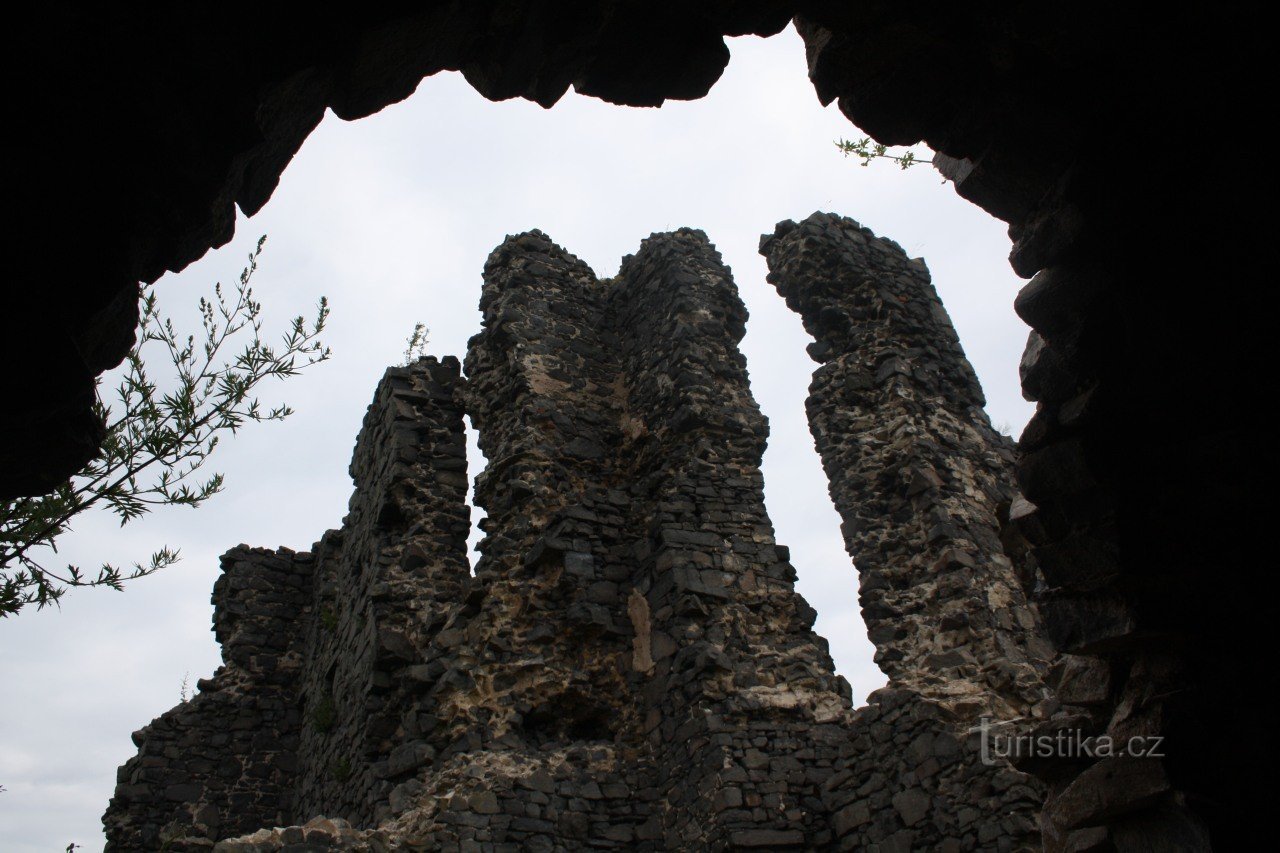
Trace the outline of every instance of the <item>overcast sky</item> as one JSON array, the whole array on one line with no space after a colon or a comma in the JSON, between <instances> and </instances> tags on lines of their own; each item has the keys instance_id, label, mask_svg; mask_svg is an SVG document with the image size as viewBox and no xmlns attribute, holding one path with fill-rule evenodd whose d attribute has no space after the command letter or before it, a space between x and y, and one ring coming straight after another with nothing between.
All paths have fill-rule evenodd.
<instances>
[{"instance_id":1,"label":"overcast sky","mask_svg":"<svg viewBox=\"0 0 1280 853\"><path fill-rule=\"evenodd\" d=\"M63 542L63 557L84 566L141 559L163 543L182 550L182 563L120 592L71 591L59 610L29 611L0 624L0 847L8 853L63 850L71 842L101 851L100 817L113 791L116 767L136 752L128 735L178 702L181 682L209 676L221 660L210 630L209 598L220 554L238 543L303 550L342 520L351 487L346 467L363 414L384 367L400 360L415 320L430 326L430 354L461 356L480 319L477 309L483 261L504 236L537 227L606 277L652 232L689 226L704 229L729 264L751 316L743 344L755 394L772 425L764 466L767 501L780 543L790 545L801 591L819 612L818 624L858 701L885 681L873 663L856 602L857 585L804 416L803 402L812 369L801 324L766 282L756 243L779 222L822 210L848 215L925 260L986 390L993 421L1019 431L1033 410L1018 394L1017 365L1027 332L1010 307L1020 283L1008 268L1005 226L964 201L927 166L903 172L885 162L862 168L838 154L832 141L859 133L833 108L823 110L806 78L802 43L791 28L777 37L733 39L729 69L706 99L654 109L623 108L571 94L549 111L523 101L492 104L474 93L456 73L424 80L413 98L353 124L327 116L286 171L273 199L257 217L240 220L234 242L158 284L162 310L173 317L194 318L194 303L218 281L232 282L258 235L270 235L255 284L273 330L326 294L334 309L328 336L334 359L270 391L298 412L286 423L252 426L220 448L210 468L227 474L227 490L198 510L168 510L121 529L110 518L85 520Z\"/></svg>"}]
</instances>

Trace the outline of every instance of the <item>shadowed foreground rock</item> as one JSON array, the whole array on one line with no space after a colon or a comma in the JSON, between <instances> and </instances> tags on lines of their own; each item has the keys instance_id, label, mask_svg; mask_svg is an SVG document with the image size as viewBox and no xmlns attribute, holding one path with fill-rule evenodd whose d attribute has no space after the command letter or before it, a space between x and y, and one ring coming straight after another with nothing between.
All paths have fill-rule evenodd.
<instances>
[{"instance_id":1,"label":"shadowed foreground rock","mask_svg":"<svg viewBox=\"0 0 1280 853\"><path fill-rule=\"evenodd\" d=\"M983 764L972 727L979 714L1026 714L1038 700L1045 649L1017 578L1023 555L1005 553L999 519L1015 499L1009 445L987 423L978 386L922 269L846 221L815 219L800 227L786 222L766 246L782 291L807 319L860 333L817 336L825 365L817 374L809 412L862 578L863 607L890 683L857 712L829 656L764 508L760 467L768 426L752 396L740 350L747 314L720 256L698 230L651 236L609 281L536 231L506 239L484 266L483 330L470 341L464 381L457 360L428 358L385 374L356 445L350 515L308 554L241 548L228 552L215 593L215 626L227 663L193 697L134 735L141 752L124 767L105 821L112 851L155 849L291 850L308 843L351 850L764 849L1034 849L1041 788L1009 766ZM485 536L474 577L468 570L464 412L474 420L488 464L475 483ZM828 261L849 251L866 262L864 279L851 285ZM914 336L942 334L949 346L928 346Z\"/></svg>"}]
</instances>

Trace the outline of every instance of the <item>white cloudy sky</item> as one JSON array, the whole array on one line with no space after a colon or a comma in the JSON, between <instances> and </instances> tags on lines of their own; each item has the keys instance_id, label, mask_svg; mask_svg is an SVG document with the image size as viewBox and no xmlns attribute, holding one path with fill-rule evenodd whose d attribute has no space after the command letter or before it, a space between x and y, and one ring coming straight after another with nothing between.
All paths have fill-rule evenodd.
<instances>
[{"instance_id":1,"label":"white cloudy sky","mask_svg":"<svg viewBox=\"0 0 1280 853\"><path fill-rule=\"evenodd\" d=\"M779 221L824 209L850 216L925 258L987 392L992 420L1019 430L1032 411L1018 394L1016 366L1027 332L1010 307L1020 283L1008 268L1005 226L960 199L927 167L903 172L883 162L866 169L840 157L831 142L857 133L834 108L821 109L805 76L803 45L791 29L777 37L733 39L731 66L707 99L650 110L622 108L570 94L549 112L526 102L487 103L453 73L427 79L410 99L354 124L327 117L286 171L273 199L257 217L239 222L234 242L158 285L165 313L190 316L196 299L217 281L231 282L258 235L270 235L256 286L276 329L324 293L332 303L332 361L274 391L298 410L289 422L248 429L220 450L212 468L227 473L228 489L198 511L172 509L120 530L111 519L86 519L64 543L64 556L83 565L137 560L163 542L182 549L184 562L121 593L94 590L69 593L60 610L25 612L0 624L0 845L13 853L62 850L73 840L89 852L102 849L100 817L113 790L115 768L135 752L128 735L177 702L182 679L208 676L220 661L210 630L209 596L221 553L237 543L305 549L342 518L351 487L346 466L363 413L383 368L399 360L416 319L431 326L430 353L461 355L478 322L480 271L487 254L505 235L538 227L605 276L650 233L687 225L704 229L721 251L752 314L744 344L754 391L771 422L772 436L765 460L766 496L780 542L791 546L801 591L819 611L818 627L859 699L882 683L857 611L855 574L841 547L838 524L804 418L803 402L811 369L801 324L767 283L756 242Z\"/></svg>"}]
</instances>

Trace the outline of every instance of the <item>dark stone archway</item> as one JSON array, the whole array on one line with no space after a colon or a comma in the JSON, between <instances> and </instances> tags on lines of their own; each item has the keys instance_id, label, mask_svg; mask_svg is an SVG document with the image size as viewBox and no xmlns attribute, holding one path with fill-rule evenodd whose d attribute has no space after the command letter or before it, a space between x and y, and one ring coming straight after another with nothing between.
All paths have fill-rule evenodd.
<instances>
[{"instance_id":1,"label":"dark stone archway","mask_svg":"<svg viewBox=\"0 0 1280 853\"><path fill-rule=\"evenodd\" d=\"M1253 296L1263 273L1255 255L1264 222L1247 215L1243 188L1260 165L1240 163L1234 147L1260 137L1257 110L1238 102L1260 79L1261 35L1247 18L1198 11L1150 13L1091 2L1045 7L995 2L943 7L808 0L666 6L617 0L596 4L480 3L386 4L302 15L271 8L189 3L156 11L54 8L19 29L10 53L19 69L11 114L21 122L18 253L4 307L10 410L0 428L0 486L7 495L39 493L82 465L101 435L89 412L93 377L119 362L132 336L137 281L152 281L230 239L235 205L250 215L265 204L286 164L327 108L349 120L408 96L423 76L458 68L486 98L523 96L549 106L569 87L617 103L650 105L705 94L729 58L723 35L776 33L795 15L818 94L885 143L929 142L961 194L1010 224L1013 268L1031 280L1017 309L1036 331L1023 364L1024 388L1041 406L1021 441L1023 489L1039 510L1024 520L1043 574L1042 611L1064 659L1060 695L1080 725L1114 733L1159 732L1169 751L1141 798L1109 764L1043 770L1055 787L1045 819L1051 832L1071 833L1073 849L1132 848L1134 838L1174 838L1202 819L1225 850L1248 837L1260 794L1244 781L1262 760L1267 734L1252 686L1266 607L1277 591L1258 552L1263 471L1273 456L1254 408L1264 326Z\"/></svg>"}]
</instances>

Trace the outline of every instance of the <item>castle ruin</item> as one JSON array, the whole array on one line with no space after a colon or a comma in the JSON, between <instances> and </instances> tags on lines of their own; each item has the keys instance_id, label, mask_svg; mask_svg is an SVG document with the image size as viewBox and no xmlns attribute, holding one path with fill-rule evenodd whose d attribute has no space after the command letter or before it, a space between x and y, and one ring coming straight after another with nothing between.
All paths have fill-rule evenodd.
<instances>
[{"instance_id":1,"label":"castle ruin","mask_svg":"<svg viewBox=\"0 0 1280 853\"><path fill-rule=\"evenodd\" d=\"M350 464L355 491L341 529L328 531L309 553L238 546L227 553L214 592L214 626L225 664L187 700L133 735L140 752L123 766L105 819L109 850L391 850L757 849L1006 851L1039 849L1045 783L1003 761L983 761L978 722L1045 717L1055 709L1044 685L1054 655L1027 594L1040 572L1017 520L1035 512L1016 488L1013 443L990 427L980 387L921 261L848 219L817 213L761 239L772 283L815 338L808 416L859 581L861 606L887 684L858 707L812 626L816 612L794 591L795 570L766 513L760 464L769 428L751 394L740 342L747 317L729 271L701 231L654 234L607 280L536 231L509 238L487 259L481 301L483 324L464 360L427 358L387 371L373 397ZM488 466L475 480L475 502L486 511L478 565L470 571L464 416L476 425Z\"/></svg>"}]
</instances>

